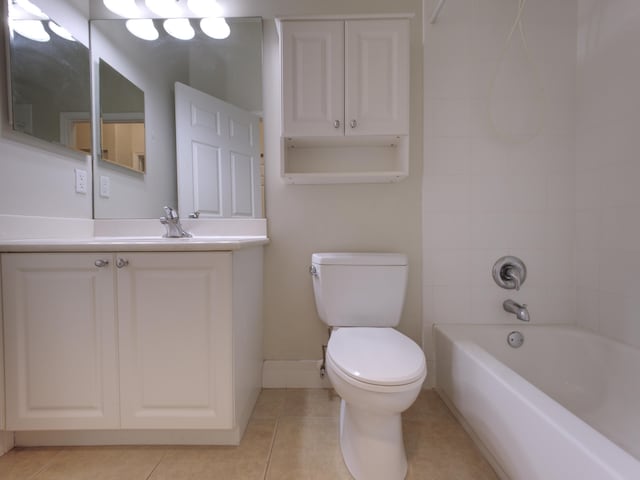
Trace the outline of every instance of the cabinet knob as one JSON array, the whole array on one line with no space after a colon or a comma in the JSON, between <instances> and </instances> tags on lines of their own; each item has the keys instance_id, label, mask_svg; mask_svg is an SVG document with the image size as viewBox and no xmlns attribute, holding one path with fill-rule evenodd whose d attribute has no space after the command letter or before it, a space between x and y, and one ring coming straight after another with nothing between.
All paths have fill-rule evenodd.
<instances>
[{"instance_id":1,"label":"cabinet knob","mask_svg":"<svg viewBox=\"0 0 640 480\"><path fill-rule=\"evenodd\" d=\"M127 259L123 258L118 258L116 264L117 268L123 268L129 265L129 261Z\"/></svg>"},{"instance_id":2,"label":"cabinet knob","mask_svg":"<svg viewBox=\"0 0 640 480\"><path fill-rule=\"evenodd\" d=\"M333 125L335 126L333 127L337 129L340 128L341 124L340 120L335 120Z\"/></svg>"},{"instance_id":3,"label":"cabinet knob","mask_svg":"<svg viewBox=\"0 0 640 480\"><path fill-rule=\"evenodd\" d=\"M350 127L353 129L357 127L357 122L354 118L350 123Z\"/></svg>"},{"instance_id":4,"label":"cabinet knob","mask_svg":"<svg viewBox=\"0 0 640 480\"><path fill-rule=\"evenodd\" d=\"M109 263L109 261L107 260L99 259L94 262L95 267L102 268L108 265Z\"/></svg>"}]
</instances>

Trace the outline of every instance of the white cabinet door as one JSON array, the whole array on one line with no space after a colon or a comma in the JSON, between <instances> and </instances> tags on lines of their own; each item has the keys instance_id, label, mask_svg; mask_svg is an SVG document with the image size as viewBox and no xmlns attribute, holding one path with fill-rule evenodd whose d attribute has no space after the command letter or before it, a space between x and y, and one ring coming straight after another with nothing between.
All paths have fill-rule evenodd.
<instances>
[{"instance_id":1,"label":"white cabinet door","mask_svg":"<svg viewBox=\"0 0 640 480\"><path fill-rule=\"evenodd\" d=\"M344 21L286 21L282 23L281 38L283 68L282 72L283 136L291 137L310 136L344 136Z\"/></svg>"},{"instance_id":2,"label":"white cabinet door","mask_svg":"<svg viewBox=\"0 0 640 480\"><path fill-rule=\"evenodd\" d=\"M113 270L111 254L78 253L68 254L2 254L2 280L4 305L7 429L12 430L117 428L119 424ZM109 261L102 268L95 265L96 260Z\"/></svg>"},{"instance_id":3,"label":"white cabinet door","mask_svg":"<svg viewBox=\"0 0 640 480\"><path fill-rule=\"evenodd\" d=\"M128 266L118 269L117 282L119 329L122 428L174 428L187 429L232 428L233 414L231 295L232 258L230 252L180 252L176 253L137 253L119 254L118 258L128 260Z\"/></svg>"},{"instance_id":4,"label":"white cabinet door","mask_svg":"<svg viewBox=\"0 0 640 480\"><path fill-rule=\"evenodd\" d=\"M410 75L409 40L409 19L363 19L340 21L282 21L282 33L283 137L317 137L389 135L409 135L409 79Z\"/></svg>"},{"instance_id":5,"label":"white cabinet door","mask_svg":"<svg viewBox=\"0 0 640 480\"><path fill-rule=\"evenodd\" d=\"M345 135L407 135L409 131L409 19L385 19L383 20L350 20L345 22L346 52L345 59L346 78Z\"/></svg>"}]
</instances>

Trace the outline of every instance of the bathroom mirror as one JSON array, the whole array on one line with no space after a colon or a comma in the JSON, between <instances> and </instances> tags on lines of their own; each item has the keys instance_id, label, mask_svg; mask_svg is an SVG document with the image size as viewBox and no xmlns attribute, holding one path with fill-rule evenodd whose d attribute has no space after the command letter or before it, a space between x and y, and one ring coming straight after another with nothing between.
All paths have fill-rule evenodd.
<instances>
[{"instance_id":1,"label":"bathroom mirror","mask_svg":"<svg viewBox=\"0 0 640 480\"><path fill-rule=\"evenodd\" d=\"M246 111L262 116L262 22L260 18L226 18L231 32L228 38L217 40L206 36L199 27L199 19L190 19L196 35L190 40L179 40L167 34L160 19L152 19L159 36L153 41L137 38L129 32L124 19L94 20L90 22L91 53L94 72L98 69L99 85L103 85L103 64L107 64L143 92L144 120L146 143L142 170L129 167L124 169L108 161L94 161L94 218L158 218L162 213L162 205L178 206L178 190L175 88L177 82ZM101 90L100 112L115 112L119 109L109 103L123 100L118 95L102 98ZM212 185L210 181L194 178L201 190ZM104 122L102 136L106 138ZM136 149L132 154L135 160ZM110 188L102 189L105 184Z\"/></svg>"},{"instance_id":2,"label":"bathroom mirror","mask_svg":"<svg viewBox=\"0 0 640 480\"><path fill-rule=\"evenodd\" d=\"M39 10L31 11L26 10L14 0L8 0L8 77L10 85L10 96L9 107L11 124L14 130L54 144L85 152L91 152L90 109L91 105L90 90L90 60L89 49L70 35L63 26L56 23L56 12Z\"/></svg>"},{"instance_id":3,"label":"bathroom mirror","mask_svg":"<svg viewBox=\"0 0 640 480\"><path fill-rule=\"evenodd\" d=\"M141 173L145 173L145 133L144 92L106 62L100 58L99 65L100 138L100 159Z\"/></svg>"}]
</instances>

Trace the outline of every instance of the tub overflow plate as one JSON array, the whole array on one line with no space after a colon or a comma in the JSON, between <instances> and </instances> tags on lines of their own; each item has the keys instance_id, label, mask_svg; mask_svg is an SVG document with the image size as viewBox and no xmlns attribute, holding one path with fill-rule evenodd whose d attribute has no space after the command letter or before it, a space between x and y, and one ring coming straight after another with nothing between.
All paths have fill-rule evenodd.
<instances>
[{"instance_id":1,"label":"tub overflow plate","mask_svg":"<svg viewBox=\"0 0 640 480\"><path fill-rule=\"evenodd\" d=\"M507 342L511 348L519 348L524 342L524 337L522 333L518 331L513 331L508 334L507 338Z\"/></svg>"}]
</instances>

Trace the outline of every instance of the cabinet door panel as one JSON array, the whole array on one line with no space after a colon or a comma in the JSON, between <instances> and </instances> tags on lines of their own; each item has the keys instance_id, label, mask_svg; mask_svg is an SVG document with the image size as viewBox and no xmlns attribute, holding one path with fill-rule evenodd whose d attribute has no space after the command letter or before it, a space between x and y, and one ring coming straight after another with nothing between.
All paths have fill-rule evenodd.
<instances>
[{"instance_id":1,"label":"cabinet door panel","mask_svg":"<svg viewBox=\"0 0 640 480\"><path fill-rule=\"evenodd\" d=\"M118 271L118 297L122 428L231 428L233 409L232 400L231 257L231 253L140 253L124 255L130 264Z\"/></svg>"},{"instance_id":2,"label":"cabinet door panel","mask_svg":"<svg viewBox=\"0 0 640 480\"><path fill-rule=\"evenodd\" d=\"M354 20L345 22L346 50L346 80L345 135L408 135L409 113L409 25L407 19L392 19L390 20Z\"/></svg>"},{"instance_id":3,"label":"cabinet door panel","mask_svg":"<svg viewBox=\"0 0 640 480\"><path fill-rule=\"evenodd\" d=\"M283 136L343 136L344 129L344 21L300 21L300 22L282 22L283 100Z\"/></svg>"},{"instance_id":4,"label":"cabinet door panel","mask_svg":"<svg viewBox=\"0 0 640 480\"><path fill-rule=\"evenodd\" d=\"M5 254L2 258L3 287L5 295L4 316L6 339L7 421L9 430L53 429L116 428L119 422L117 404L117 362L116 358L113 272L110 264L100 269L93 264L98 259L111 259L111 255L75 254Z\"/></svg>"}]
</instances>

